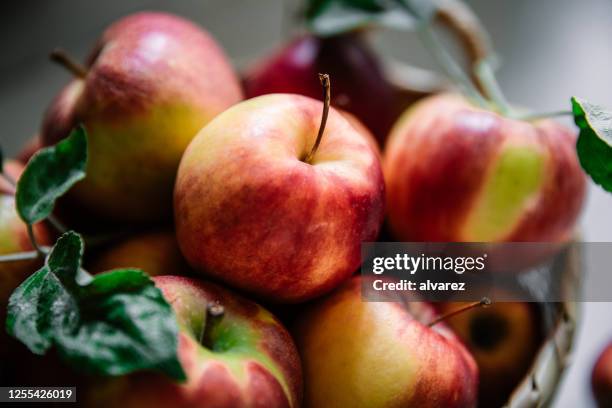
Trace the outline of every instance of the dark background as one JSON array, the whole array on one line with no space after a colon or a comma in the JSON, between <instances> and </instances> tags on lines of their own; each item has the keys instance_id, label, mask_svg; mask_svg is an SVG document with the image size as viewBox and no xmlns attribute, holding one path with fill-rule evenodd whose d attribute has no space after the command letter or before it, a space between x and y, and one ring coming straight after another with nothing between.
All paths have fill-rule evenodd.
<instances>
[{"instance_id":1,"label":"dark background","mask_svg":"<svg viewBox=\"0 0 612 408\"><path fill-rule=\"evenodd\" d=\"M74 0L23 0L0 2L0 142L9 155L17 152L22 144L38 130L42 114L50 100L69 79L67 72L49 62L47 56L50 50L60 45L79 58L83 58L103 28L121 16L140 10L165 10L186 16L202 25L218 39L237 66L241 67L272 48L297 29L288 17L296 8L296 0L266 0L129 0L82 1ZM500 82L510 101L542 111L566 110L569 106L569 97L574 94L612 108L612 1L608 0L470 0L470 4L488 28L504 64L499 73ZM583 303L582 318L572 365L568 371L554 407L589 407L592 403L589 387L589 376L593 361L606 342L612 338L611 303ZM583 238L588 241L612 241L612 196L591 185L588 200L581 223ZM413 34L395 32L379 34L372 40L385 55L427 68L435 68L430 58Z\"/></svg>"}]
</instances>

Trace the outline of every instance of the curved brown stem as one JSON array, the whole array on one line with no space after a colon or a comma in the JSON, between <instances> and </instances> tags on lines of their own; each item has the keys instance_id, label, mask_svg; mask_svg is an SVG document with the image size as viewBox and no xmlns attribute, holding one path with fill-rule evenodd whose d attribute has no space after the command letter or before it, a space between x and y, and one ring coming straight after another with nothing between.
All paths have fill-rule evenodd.
<instances>
[{"instance_id":1,"label":"curved brown stem","mask_svg":"<svg viewBox=\"0 0 612 408\"><path fill-rule=\"evenodd\" d=\"M329 112L330 107L331 95L331 89L330 78L328 74L321 74L320 72L319 77L320 81L323 88L323 96L324 102L322 115L320 124L317 136L315 143L312 148L308 154L303 160L305 163L310 163L316 152L321 142L322 138L325 128Z\"/></svg>"},{"instance_id":2,"label":"curved brown stem","mask_svg":"<svg viewBox=\"0 0 612 408\"><path fill-rule=\"evenodd\" d=\"M85 78L87 74L87 69L83 65L79 63L68 54L65 50L59 49L54 49L50 54L50 59L55 62L61 65L71 72L75 76L79 78Z\"/></svg>"},{"instance_id":3,"label":"curved brown stem","mask_svg":"<svg viewBox=\"0 0 612 408\"><path fill-rule=\"evenodd\" d=\"M486 88L476 74L477 65L483 60L489 56L491 48L489 37L481 23L477 17L468 6L459 0L440 0L435 20L452 33L459 42L467 58L470 65L470 73L471 79L477 87L485 96L489 96Z\"/></svg>"},{"instance_id":4,"label":"curved brown stem","mask_svg":"<svg viewBox=\"0 0 612 408\"><path fill-rule=\"evenodd\" d=\"M471 303L465 306L461 307L446 314L439 316L430 322L427 326L431 327L440 322L448 319L454 316L475 308L480 307L485 307L491 305L491 300L487 297L483 297L480 301Z\"/></svg>"}]
</instances>

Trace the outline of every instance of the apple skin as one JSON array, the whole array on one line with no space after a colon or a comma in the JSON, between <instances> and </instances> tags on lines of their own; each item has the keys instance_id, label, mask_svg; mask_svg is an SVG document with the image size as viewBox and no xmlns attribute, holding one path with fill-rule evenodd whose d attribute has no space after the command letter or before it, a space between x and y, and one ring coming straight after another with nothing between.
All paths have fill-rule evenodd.
<instances>
[{"instance_id":1,"label":"apple skin","mask_svg":"<svg viewBox=\"0 0 612 408\"><path fill-rule=\"evenodd\" d=\"M446 407L476 407L478 370L475 362L463 345L443 323L439 323L430 328L425 324L433 320L436 315L433 306L422 302L373 302L362 300L361 277L356 276L328 296L308 306L303 315L299 317L293 333L302 359L305 386L304 395L304 407L333 407L371 408L396 407L411 408Z\"/></svg>"},{"instance_id":2,"label":"apple skin","mask_svg":"<svg viewBox=\"0 0 612 408\"><path fill-rule=\"evenodd\" d=\"M215 408L259 407L265 408L300 407L302 388L301 368L298 354L290 335L272 315L260 306L220 287L206 282L175 276L154 277L155 282L174 309L180 324L179 358L187 376L187 382L183 384L176 383L158 374L148 373L136 374L94 383L86 397L86 405L90 407L102 407L119 406L129 408L138 407ZM201 332L208 303L219 301L226 311L212 336L213 345L218 350L211 350L204 347L197 339Z\"/></svg>"},{"instance_id":3,"label":"apple skin","mask_svg":"<svg viewBox=\"0 0 612 408\"><path fill-rule=\"evenodd\" d=\"M593 393L599 408L607 408L612 407L612 342L610 342L600 355L597 360L592 372L591 381Z\"/></svg>"},{"instance_id":4,"label":"apple skin","mask_svg":"<svg viewBox=\"0 0 612 408\"><path fill-rule=\"evenodd\" d=\"M113 24L104 32L87 61L88 73L84 79L74 79L65 87L48 108L42 126L41 136L44 146L52 145L68 135L71 129L80 123L85 124L89 137L89 159L86 179L74 187L68 195L81 207L110 219L132 222L158 221L165 218L171 219L172 187L180 159L189 142L206 123L219 113L243 98L239 81L223 52L211 37L198 26L182 18L165 13L143 12L126 17Z\"/></svg>"},{"instance_id":5,"label":"apple skin","mask_svg":"<svg viewBox=\"0 0 612 408\"><path fill-rule=\"evenodd\" d=\"M297 303L325 293L349 277L361 263L360 242L375 240L384 212L384 185L380 164L375 152L364 137L338 112L331 108L322 141L311 163L300 161L311 150L317 136L323 103L300 95L274 94L251 99L234 106L217 117L199 133L187 149L179 167L174 198L176 230L180 248L192 267L208 275L273 302L284 303Z\"/></svg>"},{"instance_id":6,"label":"apple skin","mask_svg":"<svg viewBox=\"0 0 612 408\"><path fill-rule=\"evenodd\" d=\"M180 251L173 231L157 231L138 234L129 237L96 254L90 262L86 263L86 269L93 274L119 268L137 268L141 269L151 276L158 276L171 274L180 275L189 274L189 268Z\"/></svg>"},{"instance_id":7,"label":"apple skin","mask_svg":"<svg viewBox=\"0 0 612 408\"><path fill-rule=\"evenodd\" d=\"M396 102L396 89L387 79L378 58L367 44L362 33L355 32L342 35L324 38L308 35L297 37L282 48L249 69L244 76L243 82L247 98L273 93L296 93L317 99L321 98L321 89L318 79L318 73L326 73L330 75L332 86L332 106L345 110L355 115L371 130L382 146L395 119L400 112Z\"/></svg>"},{"instance_id":8,"label":"apple skin","mask_svg":"<svg viewBox=\"0 0 612 408\"><path fill-rule=\"evenodd\" d=\"M492 407L503 406L507 401L511 393L526 374L534 359L541 341L540 322L535 304L520 302L499 302L486 307L467 310L449 318L445 322L457 335L464 343L474 358L478 366L480 375L479 394L479 406L486 407ZM442 315L466 306L463 302L449 302L438 305L438 309Z\"/></svg>"},{"instance_id":9,"label":"apple skin","mask_svg":"<svg viewBox=\"0 0 612 408\"><path fill-rule=\"evenodd\" d=\"M550 120L543 120L532 123L510 119L472 106L459 95L443 94L427 98L407 110L394 126L384 153L383 165L387 187L387 204L390 227L396 238L403 241L473 241L488 242L511 241L537 241L562 242L570 237L584 200L586 180L575 153L576 135L565 127Z\"/></svg>"}]
</instances>

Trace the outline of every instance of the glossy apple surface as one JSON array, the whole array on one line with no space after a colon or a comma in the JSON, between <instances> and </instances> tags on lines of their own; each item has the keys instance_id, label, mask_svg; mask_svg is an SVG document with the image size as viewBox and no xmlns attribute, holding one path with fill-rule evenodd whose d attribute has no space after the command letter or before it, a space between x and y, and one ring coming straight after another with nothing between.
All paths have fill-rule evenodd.
<instances>
[{"instance_id":1,"label":"glossy apple surface","mask_svg":"<svg viewBox=\"0 0 612 408\"><path fill-rule=\"evenodd\" d=\"M94 256L92 260L86 264L86 269L93 274L119 268L139 268L151 276L158 276L171 274L182 275L189 273L189 268L180 251L173 231L153 231L133 235L113 244Z\"/></svg>"},{"instance_id":2,"label":"glossy apple surface","mask_svg":"<svg viewBox=\"0 0 612 408\"><path fill-rule=\"evenodd\" d=\"M567 128L550 120L528 122L511 119L474 107L458 95L444 94L427 98L408 110L394 126L384 153L384 169L387 186L387 201L390 226L396 238L403 241L542 241L557 242L567 240L571 235L584 200L585 190L585 177L575 153L576 134Z\"/></svg>"},{"instance_id":3,"label":"glossy apple surface","mask_svg":"<svg viewBox=\"0 0 612 408\"><path fill-rule=\"evenodd\" d=\"M360 242L375 240L382 220L384 204L384 185L378 157L369 144L339 112L330 110L322 141L311 162L302 161L316 141L323 103L299 95L275 94L251 99L234 106L220 115L201 131L188 148L181 162L175 188L174 203L177 238L183 254L194 268L234 286L276 302L297 302L312 298L332 289L352 274L361 263Z\"/></svg>"},{"instance_id":4,"label":"glossy apple surface","mask_svg":"<svg viewBox=\"0 0 612 408\"><path fill-rule=\"evenodd\" d=\"M72 189L68 196L86 209L101 216L122 221L140 222L171 218L172 188L178 165L185 148L201 128L215 116L242 98L239 82L223 52L216 43L203 29L180 17L162 13L144 12L126 17L113 24L102 34L87 61L85 77L72 80L54 100L45 115L41 135L44 145L51 145L66 137L71 129L79 123L85 124L89 137L89 159L86 179Z\"/></svg>"},{"instance_id":5,"label":"glossy apple surface","mask_svg":"<svg viewBox=\"0 0 612 408\"><path fill-rule=\"evenodd\" d=\"M440 407L476 407L478 371L473 358L451 331L440 322L431 328L426 325L436 317L435 311L430 305L420 302L371 302L361 298L361 277L355 277L328 296L307 307L304 315L299 318L294 334L302 360L305 384L304 407L372 408L393 407L415 408Z\"/></svg>"},{"instance_id":6,"label":"glossy apple surface","mask_svg":"<svg viewBox=\"0 0 612 408\"><path fill-rule=\"evenodd\" d=\"M271 314L256 304L215 285L191 279L173 276L154 277L156 284L173 307L180 324L179 358L188 378L186 383L179 384L157 374L137 374L100 382L92 386L86 398L89 407L121 406L126 407L226 408L241 407L291 408L300 406L302 387L300 361L294 344L289 334ZM207 308L211 302L218 302L225 310L221 319L212 330L206 328Z\"/></svg>"},{"instance_id":7,"label":"glossy apple surface","mask_svg":"<svg viewBox=\"0 0 612 408\"><path fill-rule=\"evenodd\" d=\"M612 407L612 343L610 343L602 352L598 358L592 372L591 380L592 388L595 398L599 408L607 408Z\"/></svg>"}]
</instances>

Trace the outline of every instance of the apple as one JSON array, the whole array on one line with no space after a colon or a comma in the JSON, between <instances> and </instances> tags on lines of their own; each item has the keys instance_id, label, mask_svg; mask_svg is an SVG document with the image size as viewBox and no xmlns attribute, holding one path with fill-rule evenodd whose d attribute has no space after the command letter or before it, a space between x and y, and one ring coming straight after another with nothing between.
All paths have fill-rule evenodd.
<instances>
[{"instance_id":1,"label":"apple","mask_svg":"<svg viewBox=\"0 0 612 408\"><path fill-rule=\"evenodd\" d=\"M383 165L387 187L387 204L390 227L396 238L403 241L465 241L488 242L511 241L538 241L561 242L570 238L584 200L586 182L575 152L576 135L565 127L550 120L541 120L530 122L512 119L475 107L459 95L443 94L424 99L403 114L394 127L384 152Z\"/></svg>"},{"instance_id":2,"label":"apple","mask_svg":"<svg viewBox=\"0 0 612 408\"><path fill-rule=\"evenodd\" d=\"M352 274L361 263L360 242L375 240L382 220L384 204L384 184L379 161L375 152L363 136L336 110L331 109L325 126L319 127L325 105L310 98L293 94L273 94L250 99L234 106L217 117L197 135L187 149L180 164L174 194L175 223L179 246L190 265L209 276L273 302L295 303L307 300L331 290ZM317 139L321 142L318 148L314 148ZM319 128L324 130L319 138Z\"/></svg>"},{"instance_id":3,"label":"apple","mask_svg":"<svg viewBox=\"0 0 612 408\"><path fill-rule=\"evenodd\" d=\"M478 371L475 361L457 338L442 322L429 327L427 323L434 321L436 314L432 306L422 302L405 302L395 301L375 302L362 299L361 285L363 279L357 275L328 296L308 306L302 316L298 317L294 335L303 364L305 388L304 393L304 407L344 408L415 407L421 408L434 407L476 407Z\"/></svg>"},{"instance_id":4,"label":"apple","mask_svg":"<svg viewBox=\"0 0 612 408\"><path fill-rule=\"evenodd\" d=\"M597 360L592 372L591 382L594 395L599 408L607 408L612 407L612 342L610 342L600 355Z\"/></svg>"},{"instance_id":5,"label":"apple","mask_svg":"<svg viewBox=\"0 0 612 408\"><path fill-rule=\"evenodd\" d=\"M299 356L290 335L272 315L260 306L218 286L201 281L175 276L154 277L155 282L174 309L180 325L179 358L187 377L186 383L180 384L154 373L139 373L115 379L97 381L88 391L85 397L86 405L90 407L178 407L183 408L284 407L299 407L301 402L302 382ZM212 305L220 306L225 310L222 316L215 316L210 313Z\"/></svg>"},{"instance_id":6,"label":"apple","mask_svg":"<svg viewBox=\"0 0 612 408\"><path fill-rule=\"evenodd\" d=\"M497 407L505 404L514 388L518 385L529 369L537 352L541 337L539 329L540 322L535 304L520 302L498 302L486 308L474 308L448 318L444 321L458 336L464 343L474 358L478 366L480 375L479 394L479 406L486 407ZM465 306L462 302L441 303L437 309L444 315Z\"/></svg>"},{"instance_id":7,"label":"apple","mask_svg":"<svg viewBox=\"0 0 612 408\"><path fill-rule=\"evenodd\" d=\"M362 33L353 32L346 34L323 38L310 35L305 35L295 38L288 44L248 69L244 76L245 93L248 98L273 93L295 93L318 99L321 92L317 77L317 73L328 73L333 81L334 89L333 106L348 111L360 119L374 134L382 146L396 117L401 112L398 107L396 91L392 83L387 80L384 70L378 58L368 45Z\"/></svg>"},{"instance_id":8,"label":"apple","mask_svg":"<svg viewBox=\"0 0 612 408\"><path fill-rule=\"evenodd\" d=\"M198 26L182 18L165 13L143 12L126 17L113 24L103 33L83 67L68 58L64 53L54 52L54 58L73 71L76 76L60 93L47 110L42 126L41 137L44 145L52 145L63 139L76 124L83 123L89 135L89 159L86 179L74 187L68 195L80 208L117 221L139 222L158 221L172 216L172 189L179 161L188 144L201 128L219 113L243 98L239 81L223 52L212 38Z\"/></svg>"},{"instance_id":9,"label":"apple","mask_svg":"<svg viewBox=\"0 0 612 408\"><path fill-rule=\"evenodd\" d=\"M3 164L3 173L13 181L9 183L4 177L0 176L0 255L5 255L34 250L29 238L27 227L20 218L15 207L14 188L12 183L18 180L23 170L23 166L18 162L11 160L6 160ZM3 330L8 300L13 290L42 265L42 259L8 262L0 262L0 321L2 330L0 330L0 356L10 351L7 342L13 342ZM33 229L37 242L43 245L49 245L52 240L52 235L45 223L37 223Z\"/></svg>"},{"instance_id":10,"label":"apple","mask_svg":"<svg viewBox=\"0 0 612 408\"><path fill-rule=\"evenodd\" d=\"M180 251L173 231L154 231L133 235L114 244L94 256L92 260L86 264L86 269L93 274L119 268L131 267L141 269L151 276L156 276L172 274L179 274L183 275L189 273L189 268Z\"/></svg>"}]
</instances>

